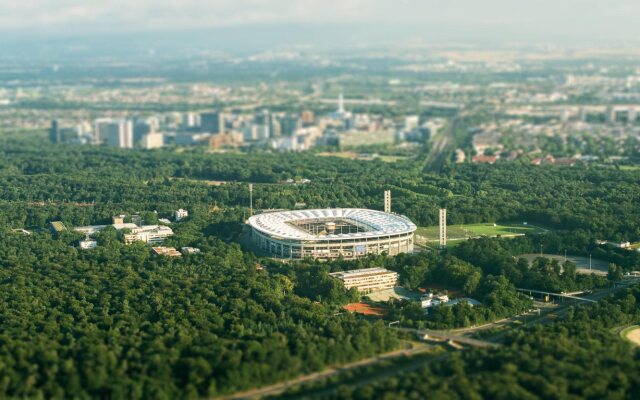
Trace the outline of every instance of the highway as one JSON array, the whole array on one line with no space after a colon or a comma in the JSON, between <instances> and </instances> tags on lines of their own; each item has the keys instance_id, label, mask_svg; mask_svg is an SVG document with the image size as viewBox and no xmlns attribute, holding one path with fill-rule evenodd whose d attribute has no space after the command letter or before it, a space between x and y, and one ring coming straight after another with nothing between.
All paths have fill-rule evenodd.
<instances>
[{"instance_id":1,"label":"highway","mask_svg":"<svg viewBox=\"0 0 640 400\"><path fill-rule=\"evenodd\" d=\"M485 348L494 348L500 346L496 343L471 338L453 333L448 331L442 331L407 328L398 327L397 330L403 332L411 333L425 339L432 338L442 340L451 341L455 343L474 347Z\"/></svg>"},{"instance_id":2,"label":"highway","mask_svg":"<svg viewBox=\"0 0 640 400\"><path fill-rule=\"evenodd\" d=\"M290 388L315 381L322 380L359 368L403 357L409 357L423 353L433 348L433 346L424 343L414 347L395 350L362 360L346 364L336 367L331 367L321 371L264 387L241 392L225 397L220 397L220 399L237 400L261 399L270 396L275 396L283 393Z\"/></svg>"},{"instance_id":3,"label":"highway","mask_svg":"<svg viewBox=\"0 0 640 400\"><path fill-rule=\"evenodd\" d=\"M385 379L401 373L418 369L427 362L443 359L448 353L431 358L410 358L413 356L425 353L434 346L423 344L417 346L396 350L362 360L335 367L331 367L321 371L264 387L238 393L219 398L233 400L256 399L281 395L290 389L301 385L323 380L360 368L399 358L406 357L407 362L388 370L375 371L347 384L351 387L357 387L381 379ZM638 282L638 280L633 280L584 296L580 299L568 299L554 309L539 316L518 317L508 318L479 326L447 331L406 328L399 327L389 328L419 336L421 339L430 338L450 343L454 349L461 345L479 348L499 348L499 343L510 330L504 331L479 340L470 336L481 331L523 320L522 327L538 324L545 324L565 316L570 307L578 304L588 306ZM337 386L330 386L313 393L307 397L320 397L328 395L336 390ZM584 298L594 302L583 302Z\"/></svg>"}]
</instances>

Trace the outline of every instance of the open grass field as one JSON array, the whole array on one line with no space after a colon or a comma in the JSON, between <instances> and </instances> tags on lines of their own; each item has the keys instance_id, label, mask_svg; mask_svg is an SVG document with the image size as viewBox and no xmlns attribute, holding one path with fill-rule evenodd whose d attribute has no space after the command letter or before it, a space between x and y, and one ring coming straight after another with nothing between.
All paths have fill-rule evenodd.
<instances>
[{"instance_id":1,"label":"open grass field","mask_svg":"<svg viewBox=\"0 0 640 400\"><path fill-rule=\"evenodd\" d=\"M621 337L622 337L637 346L640 346L640 326L634 325L623 329L620 333Z\"/></svg>"},{"instance_id":2,"label":"open grass field","mask_svg":"<svg viewBox=\"0 0 640 400\"><path fill-rule=\"evenodd\" d=\"M458 240L483 236L520 236L529 233L546 233L545 229L531 225L513 224L504 224L483 223L479 224L455 225L447 225L447 240ZM416 241L419 243L438 241L439 237L439 230L438 226L432 226L428 227L421 227L416 230Z\"/></svg>"}]
</instances>

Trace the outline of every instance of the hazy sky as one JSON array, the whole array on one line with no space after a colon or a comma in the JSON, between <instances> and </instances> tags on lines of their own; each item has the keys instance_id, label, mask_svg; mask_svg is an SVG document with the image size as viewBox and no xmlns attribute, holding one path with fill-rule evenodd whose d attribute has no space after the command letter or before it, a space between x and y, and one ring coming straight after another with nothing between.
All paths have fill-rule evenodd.
<instances>
[{"instance_id":1,"label":"hazy sky","mask_svg":"<svg viewBox=\"0 0 640 400\"><path fill-rule=\"evenodd\" d=\"M640 0L0 0L0 32L8 36L48 34L79 35L90 33L145 31L153 32L225 27L288 26L321 25L347 27L352 24L364 25L376 31L383 25L388 29L411 26L416 35L451 35L453 39L481 37L491 37L518 40L554 38L561 40L636 40L640 35L638 19L640 15Z\"/></svg>"}]
</instances>

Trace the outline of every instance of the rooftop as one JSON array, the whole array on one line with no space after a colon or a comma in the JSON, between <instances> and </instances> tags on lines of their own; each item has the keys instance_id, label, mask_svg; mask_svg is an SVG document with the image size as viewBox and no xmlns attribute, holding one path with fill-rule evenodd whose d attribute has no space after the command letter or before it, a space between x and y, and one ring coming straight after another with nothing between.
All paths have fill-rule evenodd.
<instances>
[{"instance_id":1,"label":"rooftop","mask_svg":"<svg viewBox=\"0 0 640 400\"><path fill-rule=\"evenodd\" d=\"M370 268L360 269L348 271L343 271L331 273L330 275L343 280L351 278L360 278L368 276L372 276L391 273L396 275L396 271L392 271L382 268L377 267L375 268Z\"/></svg>"},{"instance_id":2,"label":"rooftop","mask_svg":"<svg viewBox=\"0 0 640 400\"><path fill-rule=\"evenodd\" d=\"M304 240L361 238L410 233L416 230L416 226L406 217L374 210L349 208L335 208L333 209L321 209L286 211L259 214L249 218L248 223L255 229L267 235L289 239ZM331 222L344 225L344 229L333 231L320 230L319 225Z\"/></svg>"}]
</instances>

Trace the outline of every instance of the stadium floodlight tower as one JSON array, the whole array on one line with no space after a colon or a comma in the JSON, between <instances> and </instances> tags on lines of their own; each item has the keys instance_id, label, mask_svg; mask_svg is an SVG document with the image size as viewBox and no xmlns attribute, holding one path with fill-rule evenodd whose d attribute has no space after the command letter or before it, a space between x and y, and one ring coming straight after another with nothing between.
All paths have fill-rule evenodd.
<instances>
[{"instance_id":1,"label":"stadium floodlight tower","mask_svg":"<svg viewBox=\"0 0 640 400\"><path fill-rule=\"evenodd\" d=\"M389 190L385 190L384 193L384 212L387 213L391 213L391 191Z\"/></svg>"},{"instance_id":2,"label":"stadium floodlight tower","mask_svg":"<svg viewBox=\"0 0 640 400\"><path fill-rule=\"evenodd\" d=\"M441 249L445 249L446 247L447 238L446 225L447 224L446 219L446 209L443 208L439 210L439 245Z\"/></svg>"},{"instance_id":3,"label":"stadium floodlight tower","mask_svg":"<svg viewBox=\"0 0 640 400\"><path fill-rule=\"evenodd\" d=\"M251 183L249 183L248 187L249 191L250 209L250 218L253 214L253 203L252 199L253 195L253 184Z\"/></svg>"}]
</instances>

